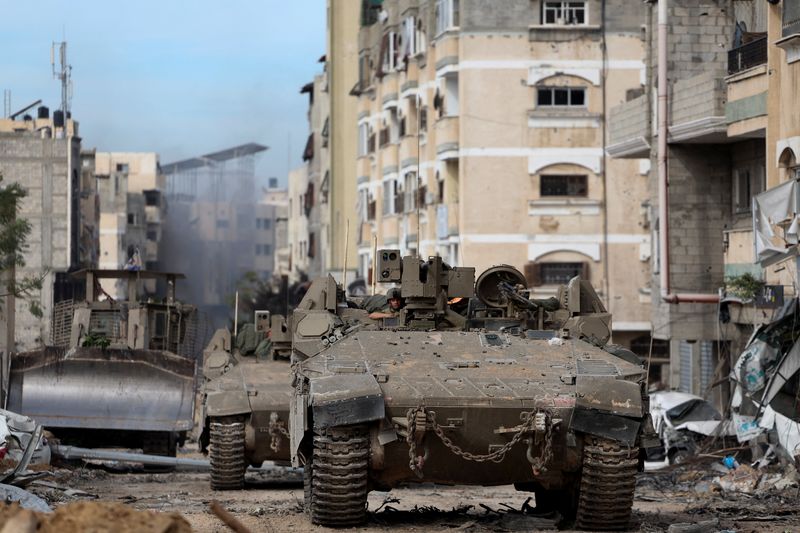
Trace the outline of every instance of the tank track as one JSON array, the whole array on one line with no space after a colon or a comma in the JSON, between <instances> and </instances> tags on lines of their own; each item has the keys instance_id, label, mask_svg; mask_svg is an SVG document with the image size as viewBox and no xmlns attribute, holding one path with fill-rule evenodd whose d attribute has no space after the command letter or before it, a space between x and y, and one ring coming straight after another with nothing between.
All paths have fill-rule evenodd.
<instances>
[{"instance_id":1,"label":"tank track","mask_svg":"<svg viewBox=\"0 0 800 533\"><path fill-rule=\"evenodd\" d=\"M330 527L342 527L358 525L366 521L366 509L368 489L368 471L369 449L368 431L366 426L344 426L315 430L313 440L313 451L312 468L310 472L310 483L306 491L307 507L313 523Z\"/></svg>"},{"instance_id":2,"label":"tank track","mask_svg":"<svg viewBox=\"0 0 800 533\"><path fill-rule=\"evenodd\" d=\"M583 449L583 464L576 520L576 526L581 529L597 530L625 530L630 520L634 496L636 476L638 468L638 448L628 448L615 441L588 436Z\"/></svg>"},{"instance_id":3,"label":"tank track","mask_svg":"<svg viewBox=\"0 0 800 533\"><path fill-rule=\"evenodd\" d=\"M244 477L247 466L245 455L245 423L239 419L221 418L210 420L210 449L209 453L211 466L211 489L216 490L234 490L244 488Z\"/></svg>"}]
</instances>

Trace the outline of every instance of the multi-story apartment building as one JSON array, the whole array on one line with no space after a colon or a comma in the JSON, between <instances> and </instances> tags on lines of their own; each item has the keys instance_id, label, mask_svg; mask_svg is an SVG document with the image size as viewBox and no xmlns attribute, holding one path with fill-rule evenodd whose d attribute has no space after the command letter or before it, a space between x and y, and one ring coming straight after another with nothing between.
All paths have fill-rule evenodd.
<instances>
[{"instance_id":1,"label":"multi-story apartment building","mask_svg":"<svg viewBox=\"0 0 800 533\"><path fill-rule=\"evenodd\" d=\"M297 282L303 275L311 277L320 273L319 257L314 254L318 247L311 239L312 233L309 228L309 218L312 208L310 204L314 200L307 200L310 186L314 185L309 181L308 168L306 164L289 172L288 179L288 240L289 262L289 282Z\"/></svg>"},{"instance_id":2,"label":"multi-story apartment building","mask_svg":"<svg viewBox=\"0 0 800 533\"><path fill-rule=\"evenodd\" d=\"M159 270L159 249L162 219L166 205L163 197L165 178L161 172L157 153L95 152L93 162L100 202L100 267L106 269L134 268L144 270ZM124 287L114 285L115 280L100 280L103 287L113 298L124 297ZM145 287L148 292L155 293L156 287L155 280L150 280ZM90 160L85 156L84 161Z\"/></svg>"},{"instance_id":3,"label":"multi-story apartment building","mask_svg":"<svg viewBox=\"0 0 800 533\"><path fill-rule=\"evenodd\" d=\"M359 81L354 91L358 101L357 160L359 272L367 278L371 276L374 236L379 247L397 247L405 253L440 255L451 264L475 265L479 271L500 262L513 265L524 272L535 296L553 295L557 286L577 274L590 278L614 315L614 341L640 349L649 345L650 259L651 249L646 208L648 161L606 158L606 110L644 89L646 40L641 28L645 13L642 3L592 0L582 1L510 0L501 4L464 0L388 0L363 2L359 38Z\"/></svg>"},{"instance_id":4,"label":"multi-story apartment building","mask_svg":"<svg viewBox=\"0 0 800 533\"><path fill-rule=\"evenodd\" d=\"M271 177L268 181L268 186L263 191L263 195L260 205L270 207L271 222L267 223L261 222L262 230L271 234L272 249L272 265L265 265L273 275L282 278L289 275L289 264L290 258L288 238L288 225L289 221L288 204L288 189L279 187L277 178ZM271 232L267 226L272 226Z\"/></svg>"},{"instance_id":5,"label":"multi-story apartment building","mask_svg":"<svg viewBox=\"0 0 800 533\"><path fill-rule=\"evenodd\" d=\"M764 235L754 240L753 209L764 190L792 180L800 147L800 127L796 113L789 112L798 96L800 11L797 2L661 0L650 2L647 29L649 38L647 90L611 111L609 153L615 157L650 157L652 170L650 182L653 238L653 317L655 337L670 342L668 365L670 387L713 397L726 406L727 390L712 385L726 376L756 324L770 319L779 300L725 293L723 288L745 275L773 284L784 298L796 294L796 266L783 251L792 251L791 243L778 242L785 231L779 227L787 217L774 213L756 213L756 219L774 220L776 241ZM785 199L792 196L788 190L777 193Z\"/></svg>"},{"instance_id":6,"label":"multi-story apartment building","mask_svg":"<svg viewBox=\"0 0 800 533\"><path fill-rule=\"evenodd\" d=\"M53 303L63 297L71 297L74 284L68 273L78 268L90 266L97 255L97 245L93 238L96 231L93 220L80 220L85 204L96 202L90 181L85 189L81 174L79 124L59 110L50 115L48 108L42 106L37 109L36 118L26 114L20 117L27 109L0 121L0 173L3 177L3 184L18 183L29 193L19 207L19 215L30 223L31 230L24 253L25 266L15 270L17 279L44 275L42 290L33 295L43 313L42 319L31 312L29 302L24 299L15 299L15 345L8 350L25 351L50 341Z\"/></svg>"}]
</instances>

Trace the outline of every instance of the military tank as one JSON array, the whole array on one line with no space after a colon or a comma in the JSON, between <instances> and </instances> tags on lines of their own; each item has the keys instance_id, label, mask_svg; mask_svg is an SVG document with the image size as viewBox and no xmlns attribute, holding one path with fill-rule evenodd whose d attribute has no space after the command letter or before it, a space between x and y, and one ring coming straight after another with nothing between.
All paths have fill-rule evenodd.
<instances>
[{"instance_id":1,"label":"military tank","mask_svg":"<svg viewBox=\"0 0 800 533\"><path fill-rule=\"evenodd\" d=\"M512 484L520 490L534 492L538 510L556 511L579 528L598 530L626 529L631 514L636 474L642 465L648 416L645 369L623 349L605 349L611 333L611 317L588 281L574 278L551 299L531 300L522 274L511 266L493 267L476 279L474 268L450 267L439 258L401 257L399 250L379 251L378 279L398 284L406 305L395 315L375 322L362 310L348 307L332 277L315 280L293 315L293 394L289 421L292 464L305 467L305 508L313 523L328 526L353 526L366 520L368 492L416 482L491 486Z\"/></svg>"},{"instance_id":2,"label":"military tank","mask_svg":"<svg viewBox=\"0 0 800 533\"><path fill-rule=\"evenodd\" d=\"M267 460L282 464L289 464L288 413L291 391L291 379L288 359L291 349L291 336L286 319L280 315L271 315L267 312L256 311L254 325L238 334L236 347L232 346L231 333L227 330L218 330L204 352L202 400L198 420L201 431L199 441L201 451L209 454L211 466L210 484L213 490L242 489L246 470L249 465L258 466Z\"/></svg>"}]
</instances>

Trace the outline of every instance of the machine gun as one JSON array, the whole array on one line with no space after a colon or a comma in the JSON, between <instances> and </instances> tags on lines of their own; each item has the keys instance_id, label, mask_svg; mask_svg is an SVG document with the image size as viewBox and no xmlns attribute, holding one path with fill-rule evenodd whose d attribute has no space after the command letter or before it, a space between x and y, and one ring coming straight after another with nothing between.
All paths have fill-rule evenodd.
<instances>
[{"instance_id":1,"label":"machine gun","mask_svg":"<svg viewBox=\"0 0 800 533\"><path fill-rule=\"evenodd\" d=\"M405 301L405 305L400 312L398 326L414 329L463 329L466 324L466 318L448 308L448 300L455 298L470 298L474 296L475 269L471 267L452 267L443 262L440 256L429 257L426 261L414 256L401 257L400 250L380 250L378 257L379 283L400 283L401 296Z\"/></svg>"}]
</instances>

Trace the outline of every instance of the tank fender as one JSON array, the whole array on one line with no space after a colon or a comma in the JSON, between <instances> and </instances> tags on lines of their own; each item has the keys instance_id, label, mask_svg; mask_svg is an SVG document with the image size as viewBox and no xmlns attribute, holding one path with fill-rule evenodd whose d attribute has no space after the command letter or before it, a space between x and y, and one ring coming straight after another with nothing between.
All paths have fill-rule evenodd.
<instances>
[{"instance_id":1,"label":"tank fender","mask_svg":"<svg viewBox=\"0 0 800 533\"><path fill-rule=\"evenodd\" d=\"M576 406L569 426L571 430L602 437L622 442L629 446L635 446L642 425L643 411L640 384L619 379L612 376L578 376L576 380Z\"/></svg>"},{"instance_id":2,"label":"tank fender","mask_svg":"<svg viewBox=\"0 0 800 533\"><path fill-rule=\"evenodd\" d=\"M640 418L644 416L643 409L641 387L639 383L618 379L614 376L578 375L576 379L576 407L595 410L621 416Z\"/></svg>"},{"instance_id":3,"label":"tank fender","mask_svg":"<svg viewBox=\"0 0 800 533\"><path fill-rule=\"evenodd\" d=\"M221 391L208 391L206 401L206 416L210 417L227 416L242 414L250 414L251 408L248 395L246 390L237 391L223 390Z\"/></svg>"},{"instance_id":4,"label":"tank fender","mask_svg":"<svg viewBox=\"0 0 800 533\"><path fill-rule=\"evenodd\" d=\"M385 408L383 394L377 381L371 373L344 373L323 376L311 379L309 391L312 410L314 428L322 428L381 420L385 417Z\"/></svg>"}]
</instances>

